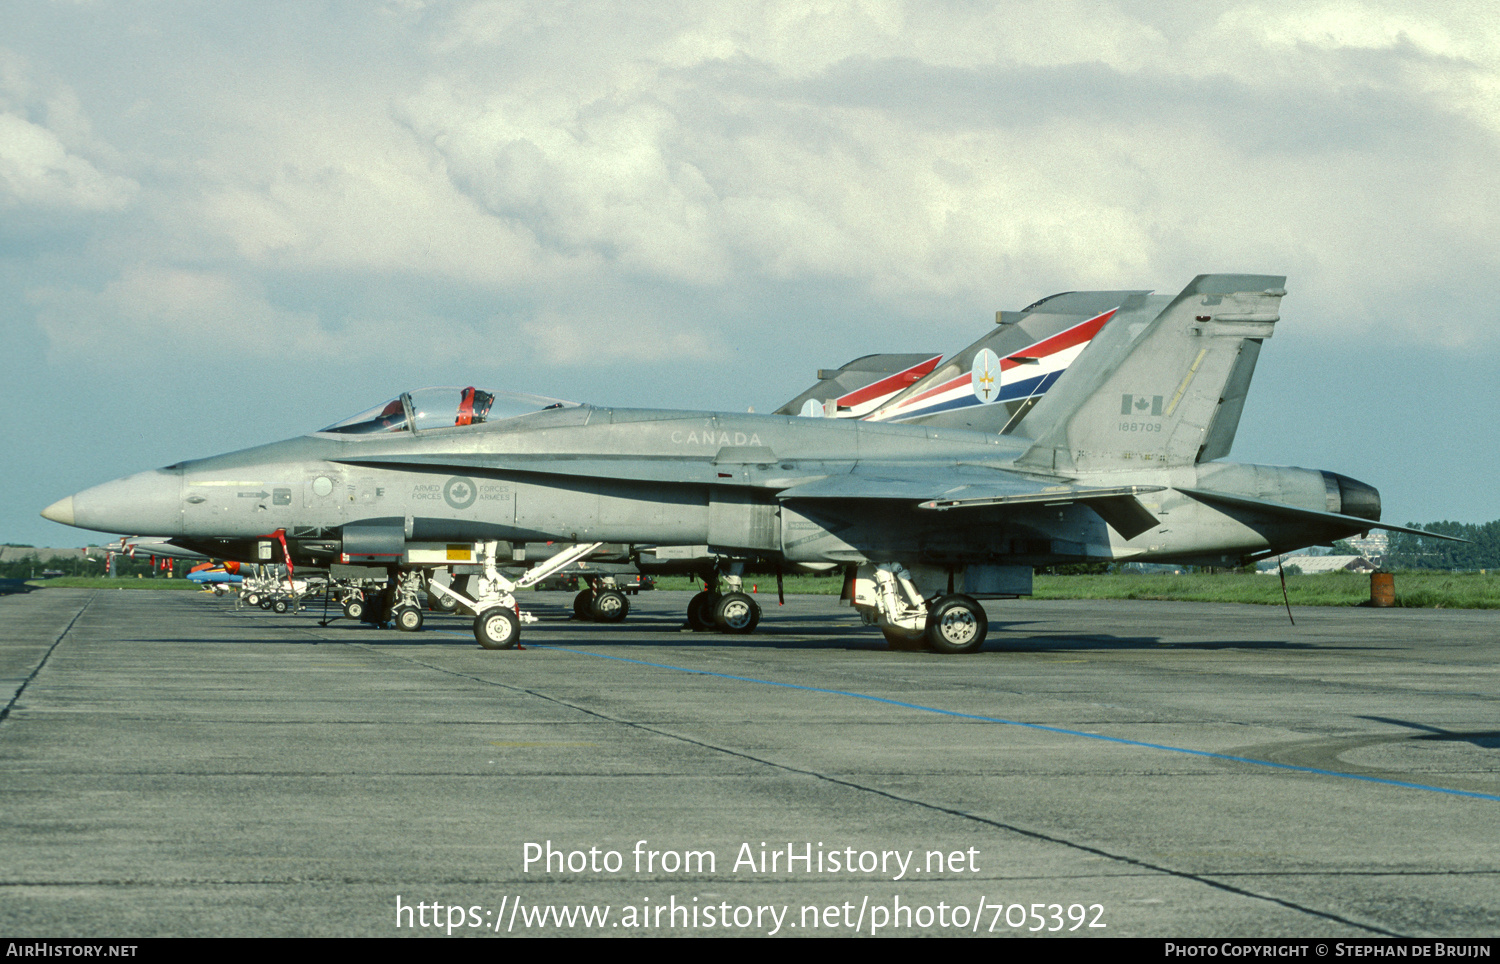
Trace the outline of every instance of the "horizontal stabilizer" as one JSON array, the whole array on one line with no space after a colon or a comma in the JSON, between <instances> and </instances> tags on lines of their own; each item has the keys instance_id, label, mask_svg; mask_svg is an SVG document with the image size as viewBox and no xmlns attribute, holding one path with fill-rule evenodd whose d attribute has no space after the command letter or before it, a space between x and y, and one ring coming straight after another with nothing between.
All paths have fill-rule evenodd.
<instances>
[{"instance_id":1,"label":"horizontal stabilizer","mask_svg":"<svg viewBox=\"0 0 1500 964\"><path fill-rule=\"evenodd\" d=\"M1438 539L1460 542L1470 541L1461 538L1433 533L1418 529L1373 521L1361 517L1308 509L1267 500L1206 490L1180 487L1176 490L1203 502L1242 507L1285 518L1307 521L1322 521L1332 525L1342 526L1356 532L1376 529L1399 532Z\"/></svg>"}]
</instances>

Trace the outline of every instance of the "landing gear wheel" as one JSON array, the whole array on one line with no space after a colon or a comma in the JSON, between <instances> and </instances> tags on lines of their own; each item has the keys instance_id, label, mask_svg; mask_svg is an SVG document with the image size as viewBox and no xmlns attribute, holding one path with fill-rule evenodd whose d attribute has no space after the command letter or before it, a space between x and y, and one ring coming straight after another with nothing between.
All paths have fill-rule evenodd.
<instances>
[{"instance_id":1,"label":"landing gear wheel","mask_svg":"<svg viewBox=\"0 0 1500 964\"><path fill-rule=\"evenodd\" d=\"M272 604L272 600L263 598L259 603L260 608L265 611L270 611Z\"/></svg>"},{"instance_id":2,"label":"landing gear wheel","mask_svg":"<svg viewBox=\"0 0 1500 964\"><path fill-rule=\"evenodd\" d=\"M476 639L484 649L513 649L518 644L520 636L520 622L511 610L503 608L496 608L484 611L476 617L474 623L474 632Z\"/></svg>"},{"instance_id":3,"label":"landing gear wheel","mask_svg":"<svg viewBox=\"0 0 1500 964\"><path fill-rule=\"evenodd\" d=\"M718 601L718 593L703 591L692 597L687 608L687 621L689 626L693 631L700 632L712 631L716 628L714 622L714 608Z\"/></svg>"},{"instance_id":4,"label":"landing gear wheel","mask_svg":"<svg viewBox=\"0 0 1500 964\"><path fill-rule=\"evenodd\" d=\"M343 606L343 611L346 617L357 620L361 619L365 611L365 604L362 598L355 597L347 600Z\"/></svg>"},{"instance_id":5,"label":"landing gear wheel","mask_svg":"<svg viewBox=\"0 0 1500 964\"><path fill-rule=\"evenodd\" d=\"M927 642L936 652L948 654L960 654L977 652L982 646L987 634L988 624L987 616L981 605L971 597L957 594L941 597L930 607L926 634Z\"/></svg>"},{"instance_id":6,"label":"landing gear wheel","mask_svg":"<svg viewBox=\"0 0 1500 964\"><path fill-rule=\"evenodd\" d=\"M594 618L592 611L592 590L584 589L576 595L573 604L573 612L576 619L583 621L590 621Z\"/></svg>"},{"instance_id":7,"label":"landing gear wheel","mask_svg":"<svg viewBox=\"0 0 1500 964\"><path fill-rule=\"evenodd\" d=\"M245 605L253 607L259 606L261 602L261 598L258 593L252 592L245 597Z\"/></svg>"},{"instance_id":8,"label":"landing gear wheel","mask_svg":"<svg viewBox=\"0 0 1500 964\"><path fill-rule=\"evenodd\" d=\"M594 595L590 609L592 618L596 621L604 623L618 623L625 619L629 610L629 601L625 595L615 590L604 590Z\"/></svg>"},{"instance_id":9,"label":"landing gear wheel","mask_svg":"<svg viewBox=\"0 0 1500 964\"><path fill-rule=\"evenodd\" d=\"M906 633L891 629L881 629L890 650L895 651L920 651L926 648L927 644L925 633L914 637Z\"/></svg>"},{"instance_id":10,"label":"landing gear wheel","mask_svg":"<svg viewBox=\"0 0 1500 964\"><path fill-rule=\"evenodd\" d=\"M721 633L739 635L752 633L758 623L761 614L759 606L752 597L741 592L731 592L719 598L712 609L715 628Z\"/></svg>"},{"instance_id":11,"label":"landing gear wheel","mask_svg":"<svg viewBox=\"0 0 1500 964\"><path fill-rule=\"evenodd\" d=\"M440 614L454 614L458 608L458 602L451 597L442 594L436 591L429 591L428 596L428 607L430 611Z\"/></svg>"},{"instance_id":12,"label":"landing gear wheel","mask_svg":"<svg viewBox=\"0 0 1500 964\"><path fill-rule=\"evenodd\" d=\"M412 605L398 607L392 614L395 625L398 630L406 632L418 632L422 627L424 618L421 610Z\"/></svg>"},{"instance_id":13,"label":"landing gear wheel","mask_svg":"<svg viewBox=\"0 0 1500 964\"><path fill-rule=\"evenodd\" d=\"M274 612L278 614L282 614L288 611L289 605L286 600L278 599L270 606Z\"/></svg>"}]
</instances>

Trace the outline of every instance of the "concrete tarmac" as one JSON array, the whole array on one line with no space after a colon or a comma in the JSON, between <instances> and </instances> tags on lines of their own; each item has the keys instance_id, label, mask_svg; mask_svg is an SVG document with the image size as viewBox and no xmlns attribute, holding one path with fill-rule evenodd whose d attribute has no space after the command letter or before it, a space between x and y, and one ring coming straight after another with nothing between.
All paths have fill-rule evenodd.
<instances>
[{"instance_id":1,"label":"concrete tarmac","mask_svg":"<svg viewBox=\"0 0 1500 964\"><path fill-rule=\"evenodd\" d=\"M461 617L433 617L420 635L373 629L342 619L320 627L318 611L278 616L193 593L52 590L0 599L0 933L36 937L517 935L891 935L1235 937L1474 937L1500 934L1500 785L1496 614L1476 611L1293 609L1208 603L990 602L991 632L983 653L957 657L891 651L832 597L758 597L767 610L757 635L735 638L680 631L687 592L642 593L617 627L570 622L571 593L526 593L523 603L542 616L517 651L482 651Z\"/></svg>"}]
</instances>

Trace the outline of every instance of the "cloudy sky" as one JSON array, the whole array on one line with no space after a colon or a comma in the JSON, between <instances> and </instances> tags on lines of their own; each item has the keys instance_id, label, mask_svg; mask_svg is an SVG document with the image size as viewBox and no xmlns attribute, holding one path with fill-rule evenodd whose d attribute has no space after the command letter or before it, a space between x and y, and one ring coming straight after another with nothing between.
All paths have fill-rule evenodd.
<instances>
[{"instance_id":1,"label":"cloudy sky","mask_svg":"<svg viewBox=\"0 0 1500 964\"><path fill-rule=\"evenodd\" d=\"M606 404L769 411L848 358L875 351L955 351L981 334L998 308L1017 309L1050 292L1084 288L1179 289L1199 272L1286 273L1283 321L1263 355L1232 458L1339 470L1381 488L1389 521L1500 518L1500 297L1500 24L1491 2L1079 0L1075 2L419 2L33 2L0 6L0 365L7 417L0 424L0 540L71 546L89 538L36 515L52 500L121 474L300 434L415 386L478 383Z\"/></svg>"}]
</instances>

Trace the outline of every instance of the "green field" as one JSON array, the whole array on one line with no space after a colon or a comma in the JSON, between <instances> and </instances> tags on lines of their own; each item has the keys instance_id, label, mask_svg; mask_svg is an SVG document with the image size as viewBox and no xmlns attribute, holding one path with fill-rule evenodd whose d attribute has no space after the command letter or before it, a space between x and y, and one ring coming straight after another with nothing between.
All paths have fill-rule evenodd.
<instances>
[{"instance_id":1,"label":"green field","mask_svg":"<svg viewBox=\"0 0 1500 964\"><path fill-rule=\"evenodd\" d=\"M1281 582L1275 575L1221 574L1057 576L1038 576L1035 580L1035 599L1137 599L1225 602L1282 605ZM1393 576L1398 607L1500 609L1500 574L1400 572ZM1287 575L1287 597L1292 605L1354 606L1370 599L1370 576L1356 573L1333 573L1314 575Z\"/></svg>"},{"instance_id":2,"label":"green field","mask_svg":"<svg viewBox=\"0 0 1500 964\"><path fill-rule=\"evenodd\" d=\"M1132 599L1219 602L1282 605L1280 580L1273 575L1195 573L1191 574L1036 576L1034 583L1035 599ZM1405 572L1395 574L1394 581L1398 607L1500 609L1500 574ZM1370 596L1370 576L1356 573L1334 573L1315 575L1288 575L1287 596L1293 605L1353 606L1366 602ZM786 592L839 594L843 583L839 577L791 576L785 578ZM760 594L775 594L775 576L745 576L746 590L758 583ZM673 577L658 581L662 589L680 589L692 586L692 581Z\"/></svg>"}]
</instances>

